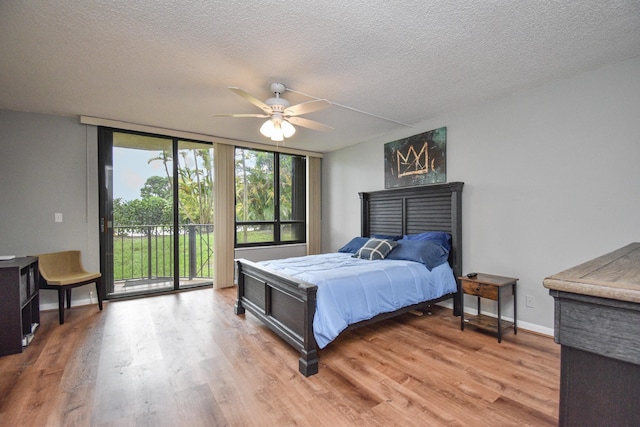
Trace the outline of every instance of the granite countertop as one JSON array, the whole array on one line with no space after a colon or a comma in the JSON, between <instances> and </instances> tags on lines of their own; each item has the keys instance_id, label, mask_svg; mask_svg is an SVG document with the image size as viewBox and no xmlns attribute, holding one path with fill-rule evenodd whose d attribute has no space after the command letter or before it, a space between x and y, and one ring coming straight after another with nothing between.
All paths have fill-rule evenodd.
<instances>
[{"instance_id":1,"label":"granite countertop","mask_svg":"<svg viewBox=\"0 0 640 427\"><path fill-rule=\"evenodd\" d=\"M631 302L640 303L640 243L636 242L609 253L546 278L543 280L544 287L554 290Z\"/></svg>"}]
</instances>

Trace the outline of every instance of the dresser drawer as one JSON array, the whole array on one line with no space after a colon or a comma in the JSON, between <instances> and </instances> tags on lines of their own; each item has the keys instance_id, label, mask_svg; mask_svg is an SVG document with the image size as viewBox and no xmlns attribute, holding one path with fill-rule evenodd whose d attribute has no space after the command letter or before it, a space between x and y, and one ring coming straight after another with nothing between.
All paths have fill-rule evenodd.
<instances>
[{"instance_id":1,"label":"dresser drawer","mask_svg":"<svg viewBox=\"0 0 640 427\"><path fill-rule=\"evenodd\" d=\"M466 294L473 295L488 299L497 300L498 298L498 287L491 285L468 281L462 280L462 286L463 292Z\"/></svg>"}]
</instances>

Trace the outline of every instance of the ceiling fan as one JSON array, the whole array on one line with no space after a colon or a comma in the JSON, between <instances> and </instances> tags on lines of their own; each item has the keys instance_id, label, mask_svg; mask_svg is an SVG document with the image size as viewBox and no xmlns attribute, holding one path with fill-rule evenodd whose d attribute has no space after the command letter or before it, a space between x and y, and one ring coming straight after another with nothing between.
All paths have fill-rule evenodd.
<instances>
[{"instance_id":1,"label":"ceiling fan","mask_svg":"<svg viewBox=\"0 0 640 427\"><path fill-rule=\"evenodd\" d=\"M289 102L280 96L287 90L285 85L281 83L272 83L270 87L275 96L263 102L238 87L229 87L230 90L242 97L254 105L263 110L263 114L216 114L213 116L222 117L245 117L268 118L260 128L260 133L274 141L281 141L292 136L296 130L293 125L296 125L315 130L322 131L328 131L333 129L332 127L298 116L330 107L331 103L324 99L316 99L291 106Z\"/></svg>"}]
</instances>

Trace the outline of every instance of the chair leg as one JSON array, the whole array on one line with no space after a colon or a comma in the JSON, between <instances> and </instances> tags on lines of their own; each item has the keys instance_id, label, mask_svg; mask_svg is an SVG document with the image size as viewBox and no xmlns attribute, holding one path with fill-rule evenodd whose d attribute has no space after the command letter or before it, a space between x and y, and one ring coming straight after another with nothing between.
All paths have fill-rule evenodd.
<instances>
[{"instance_id":1,"label":"chair leg","mask_svg":"<svg viewBox=\"0 0 640 427\"><path fill-rule=\"evenodd\" d=\"M64 301L65 291L63 288L59 288L61 289L58 289L59 315L59 322L60 324L64 324Z\"/></svg>"},{"instance_id":2,"label":"chair leg","mask_svg":"<svg viewBox=\"0 0 640 427\"><path fill-rule=\"evenodd\" d=\"M102 310L103 308L102 300L101 287L101 282L102 281L98 280L95 282L96 288L96 292L98 300L99 309Z\"/></svg>"},{"instance_id":3,"label":"chair leg","mask_svg":"<svg viewBox=\"0 0 640 427\"><path fill-rule=\"evenodd\" d=\"M71 306L71 293L72 289L70 288L68 289L66 289L66 294L67 308L70 308Z\"/></svg>"}]
</instances>

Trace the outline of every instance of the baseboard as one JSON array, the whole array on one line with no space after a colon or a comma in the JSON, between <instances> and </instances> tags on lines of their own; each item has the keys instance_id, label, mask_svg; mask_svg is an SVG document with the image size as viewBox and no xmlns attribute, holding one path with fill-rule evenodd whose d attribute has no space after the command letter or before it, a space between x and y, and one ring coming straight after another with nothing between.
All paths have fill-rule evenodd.
<instances>
[{"instance_id":1,"label":"baseboard","mask_svg":"<svg viewBox=\"0 0 640 427\"><path fill-rule=\"evenodd\" d=\"M97 305L97 299L92 300L88 298L86 299L72 300L72 307L86 305ZM40 303L40 311L54 310L58 310L58 303ZM65 305L66 308L66 302Z\"/></svg>"},{"instance_id":2,"label":"baseboard","mask_svg":"<svg viewBox=\"0 0 640 427\"><path fill-rule=\"evenodd\" d=\"M517 322L518 331L520 329L547 336L554 337L554 329L531 323L519 320ZM477 315L477 310L468 307L464 307L464 312L473 315ZM451 302L447 301L439 304L448 308L452 309L453 305ZM482 314L492 317L497 318L497 315L483 311ZM512 322L513 318L502 316L504 320Z\"/></svg>"},{"instance_id":3,"label":"baseboard","mask_svg":"<svg viewBox=\"0 0 640 427\"><path fill-rule=\"evenodd\" d=\"M554 329L531 323L519 320L518 321L518 329L521 329L547 336L554 337ZM91 299L72 300L72 307L75 306L97 304L97 301L91 301ZM58 310L58 303L47 303L40 305L40 311L49 310ZM478 311L471 308L465 307L465 313L472 315L476 315ZM444 302L439 304L440 305L452 309L453 305L449 302ZM513 321L513 319L503 315L503 319L509 321ZM482 313L487 315L496 318L496 315L489 313Z\"/></svg>"}]
</instances>

